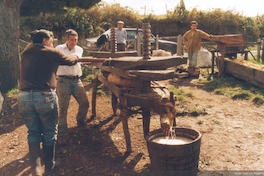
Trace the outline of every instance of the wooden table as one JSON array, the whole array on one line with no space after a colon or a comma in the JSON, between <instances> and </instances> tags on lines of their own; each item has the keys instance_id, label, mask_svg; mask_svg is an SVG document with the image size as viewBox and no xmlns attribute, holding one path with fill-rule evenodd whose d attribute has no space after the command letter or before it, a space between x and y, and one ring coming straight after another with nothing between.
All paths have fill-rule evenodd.
<instances>
[{"instance_id":1,"label":"wooden table","mask_svg":"<svg viewBox=\"0 0 264 176\"><path fill-rule=\"evenodd\" d=\"M224 72L224 58L235 58L237 57L237 53L245 53L245 59L247 60L248 55L248 51L246 50L245 49L245 42L242 35L240 34L226 34L224 35L213 35L210 39L210 41L212 41L216 42L217 46L217 49L211 51L212 55L212 75L214 72L214 64L216 56L215 55L216 52L218 52L222 54L218 57L217 57L216 61L219 72L218 71L218 76L222 76Z\"/></svg>"}]
</instances>

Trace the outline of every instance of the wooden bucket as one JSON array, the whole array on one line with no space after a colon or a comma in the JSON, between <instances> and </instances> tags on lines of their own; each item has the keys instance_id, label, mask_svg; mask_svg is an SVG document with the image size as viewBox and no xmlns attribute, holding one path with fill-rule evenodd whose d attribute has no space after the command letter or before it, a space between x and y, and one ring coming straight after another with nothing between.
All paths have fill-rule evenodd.
<instances>
[{"instance_id":1,"label":"wooden bucket","mask_svg":"<svg viewBox=\"0 0 264 176\"><path fill-rule=\"evenodd\" d=\"M201 135L198 131L186 128L176 128L176 136L180 137L184 137L193 140L185 144L170 145L153 142L153 139L160 137L165 137L163 133L158 133L147 137L147 146L151 163L151 169L152 175L175 175L179 176L184 175L188 176L197 175L200 150L201 140Z\"/></svg>"}]
</instances>

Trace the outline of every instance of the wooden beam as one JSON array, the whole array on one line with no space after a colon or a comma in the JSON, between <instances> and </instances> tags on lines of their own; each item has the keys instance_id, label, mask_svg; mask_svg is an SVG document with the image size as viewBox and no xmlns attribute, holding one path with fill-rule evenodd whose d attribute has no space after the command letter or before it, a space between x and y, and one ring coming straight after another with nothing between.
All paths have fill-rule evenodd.
<instances>
[{"instance_id":1,"label":"wooden beam","mask_svg":"<svg viewBox=\"0 0 264 176\"><path fill-rule=\"evenodd\" d=\"M248 65L244 64L240 64L235 62L231 59L225 58L225 74L231 75L237 78L245 81L251 84L261 88L264 88L264 66L263 69L254 68ZM248 61L242 61L245 62L250 62Z\"/></svg>"},{"instance_id":2,"label":"wooden beam","mask_svg":"<svg viewBox=\"0 0 264 176\"><path fill-rule=\"evenodd\" d=\"M100 58L86 57L81 57L83 58L79 58L78 61L78 62L82 62L95 63L101 63L110 58Z\"/></svg>"},{"instance_id":3,"label":"wooden beam","mask_svg":"<svg viewBox=\"0 0 264 176\"><path fill-rule=\"evenodd\" d=\"M112 52L100 51L92 51L94 52L90 52L91 56L98 58L108 58L106 57L116 58L128 56L138 56L137 51L121 51L113 53Z\"/></svg>"},{"instance_id":4,"label":"wooden beam","mask_svg":"<svg viewBox=\"0 0 264 176\"><path fill-rule=\"evenodd\" d=\"M117 86L111 83L102 75L98 75L98 80L105 85L105 86L109 88L109 89L115 96L119 98L122 94L121 93L121 92Z\"/></svg>"},{"instance_id":5,"label":"wooden beam","mask_svg":"<svg viewBox=\"0 0 264 176\"><path fill-rule=\"evenodd\" d=\"M130 75L129 70L125 70L118 68L106 66L102 66L101 69L104 71L106 71L117 75L121 77L127 78L129 79L133 77L137 77L136 76Z\"/></svg>"},{"instance_id":6,"label":"wooden beam","mask_svg":"<svg viewBox=\"0 0 264 176\"><path fill-rule=\"evenodd\" d=\"M104 61L103 66L112 66L116 68L119 68L127 70L128 69L138 69L161 70L187 63L187 57L179 56L165 56L163 57L151 57L151 59L144 59L141 57L126 57L116 58L105 60L105 63Z\"/></svg>"},{"instance_id":7,"label":"wooden beam","mask_svg":"<svg viewBox=\"0 0 264 176\"><path fill-rule=\"evenodd\" d=\"M141 78L139 79L146 80L155 81L171 79L175 77L175 70L169 69L167 70L129 70L130 75L136 75L134 76Z\"/></svg>"}]
</instances>

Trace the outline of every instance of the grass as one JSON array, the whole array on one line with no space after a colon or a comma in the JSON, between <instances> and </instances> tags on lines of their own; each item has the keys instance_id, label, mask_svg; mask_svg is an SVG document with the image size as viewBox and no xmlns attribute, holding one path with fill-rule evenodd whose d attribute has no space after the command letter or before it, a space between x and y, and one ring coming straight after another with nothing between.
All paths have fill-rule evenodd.
<instances>
[{"instance_id":1,"label":"grass","mask_svg":"<svg viewBox=\"0 0 264 176\"><path fill-rule=\"evenodd\" d=\"M19 90L17 86L16 88L14 88L9 91L8 91L6 95L9 96L15 95L19 93Z\"/></svg>"},{"instance_id":2,"label":"grass","mask_svg":"<svg viewBox=\"0 0 264 176\"><path fill-rule=\"evenodd\" d=\"M199 82L199 88L203 89L209 92L212 92L218 95L223 95L228 97L234 100L242 100L251 101L254 105L259 106L263 105L264 103L264 90L263 90L252 85L241 80L236 79L236 78L224 76L220 77L215 76L211 76L207 74L203 74L202 76L208 79L200 79ZM197 107L189 107L187 103L191 102L194 97L192 93L188 92L185 92L184 90L177 88L173 86L168 86L169 91L173 92L176 97L176 101L178 101L180 106L186 107L189 115L193 116L194 117L205 114L206 113L202 110L197 109ZM217 121L214 121L214 123L219 124L221 124ZM197 123L202 124L202 121Z\"/></svg>"},{"instance_id":3,"label":"grass","mask_svg":"<svg viewBox=\"0 0 264 176\"><path fill-rule=\"evenodd\" d=\"M189 102L190 98L194 98L193 97L192 93L188 92L187 93L182 90L183 89L178 89L173 86L169 86L168 89L171 93L172 91L175 97L176 97L176 101L178 101L183 104L185 104Z\"/></svg>"},{"instance_id":4,"label":"grass","mask_svg":"<svg viewBox=\"0 0 264 176\"><path fill-rule=\"evenodd\" d=\"M221 78L217 78L210 80L203 80L203 88L208 91L214 92L215 94L224 95L229 97L235 100L239 99L242 100L248 100L252 102L252 103L256 105L260 105L264 104L264 92L263 90L253 86L250 84L231 77L219 77Z\"/></svg>"},{"instance_id":5,"label":"grass","mask_svg":"<svg viewBox=\"0 0 264 176\"><path fill-rule=\"evenodd\" d=\"M197 123L198 125L202 125L204 122L201 120L200 119Z\"/></svg>"},{"instance_id":6,"label":"grass","mask_svg":"<svg viewBox=\"0 0 264 176\"><path fill-rule=\"evenodd\" d=\"M221 125L221 122L217 120L213 119L212 118L213 123L218 124L216 125Z\"/></svg>"}]
</instances>

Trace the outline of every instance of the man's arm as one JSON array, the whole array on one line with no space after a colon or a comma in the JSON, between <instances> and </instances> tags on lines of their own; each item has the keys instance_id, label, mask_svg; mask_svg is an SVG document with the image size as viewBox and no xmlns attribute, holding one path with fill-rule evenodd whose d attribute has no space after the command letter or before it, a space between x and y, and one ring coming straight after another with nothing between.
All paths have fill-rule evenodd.
<instances>
[{"instance_id":1,"label":"man's arm","mask_svg":"<svg viewBox=\"0 0 264 176\"><path fill-rule=\"evenodd\" d=\"M65 55L64 53L57 49L55 49L55 53L56 53L58 59L59 65L70 65L68 66L75 65L78 61L79 57L76 55Z\"/></svg>"},{"instance_id":2,"label":"man's arm","mask_svg":"<svg viewBox=\"0 0 264 176\"><path fill-rule=\"evenodd\" d=\"M127 31L125 30L124 29L125 39L127 42Z\"/></svg>"},{"instance_id":3,"label":"man's arm","mask_svg":"<svg viewBox=\"0 0 264 176\"><path fill-rule=\"evenodd\" d=\"M212 36L212 35L205 32L201 30L200 29L201 38L205 39L210 40L210 39Z\"/></svg>"},{"instance_id":4,"label":"man's arm","mask_svg":"<svg viewBox=\"0 0 264 176\"><path fill-rule=\"evenodd\" d=\"M187 38L188 32L187 32L183 35L182 39L183 43L185 49L188 49L189 45L188 39Z\"/></svg>"}]
</instances>

